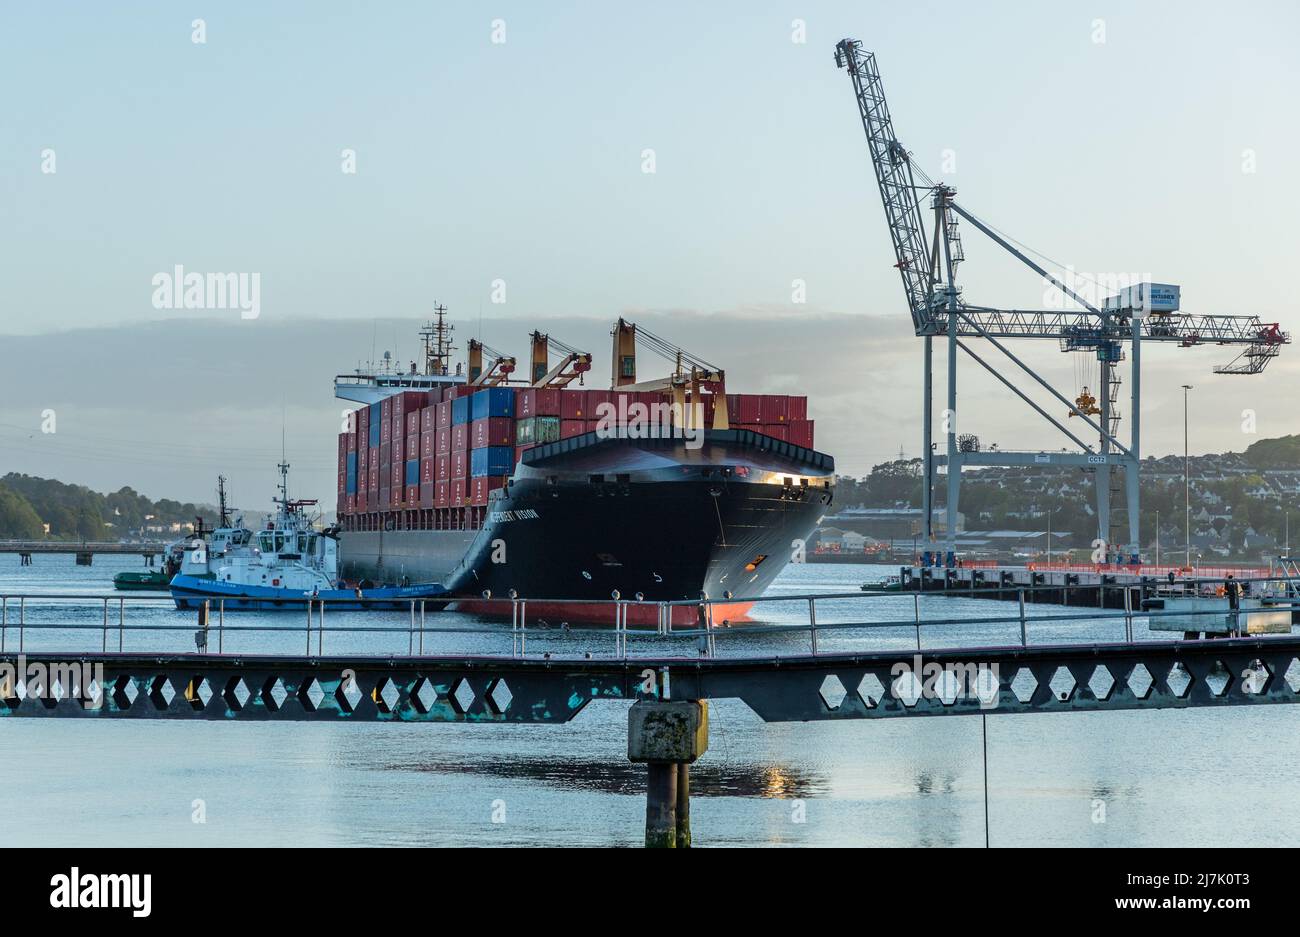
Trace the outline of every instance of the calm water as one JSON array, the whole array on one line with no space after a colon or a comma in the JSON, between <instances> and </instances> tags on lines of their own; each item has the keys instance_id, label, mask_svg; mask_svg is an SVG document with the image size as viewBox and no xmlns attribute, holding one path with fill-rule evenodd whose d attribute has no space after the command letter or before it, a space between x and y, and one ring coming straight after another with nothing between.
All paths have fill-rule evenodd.
<instances>
[{"instance_id":1,"label":"calm water","mask_svg":"<svg viewBox=\"0 0 1300 937\"><path fill-rule=\"evenodd\" d=\"M626 704L601 701L564 726L354 725L93 722L19 719L0 721L8 771L0 792L0 820L12 845L377 845L640 844L644 812L644 769L626 763ZM1300 713L1291 705L1211 711L991 716L988 725L991 838L994 845L1291 845L1300 833L1296 775L1300 764ZM712 706L710 750L693 771L693 820L698 845L984 845L981 721L971 718L861 721L835 724L764 724L739 701L717 701ZM110 579L120 569L140 569L140 558L98 557L91 568L76 567L71 557L36 557L34 567L20 568L16 556L0 555L0 591L112 594ZM915 646L913 596L819 602L818 621L901 620L899 628L850 631L820 638L821 649ZM360 625L365 634L325 634L325 652L405 653L410 639L406 614L330 614L326 626ZM226 651L304 651L303 615L287 613L227 616ZM788 567L773 593L843 592L891 570L869 566L808 565ZM183 626L185 631L127 631L126 650L185 649L194 620L161 603L151 610L129 609L130 625ZM424 635L425 651L509 652L510 639L470 616L441 616L464 631ZM529 651L612 653L612 639L603 633L530 622ZM925 647L1018 641L1014 626L971 623L923 630ZM753 635L735 629L718 638L719 653L806 653L807 634ZM102 610L79 612L85 630L25 634L26 651L101 646ZM1039 622L1031 626L1031 641L1116 640L1123 633L1118 623ZM923 618L975 618L1014 613L1013 604L931 597L921 603ZM763 606L762 618L779 623L806 620L802 602ZM637 636L632 651L693 652L691 644ZM28 620L73 621L69 609L40 605L28 609ZM285 629L274 633L233 630L257 625ZM1034 615L1062 615L1061 609L1043 605Z\"/></svg>"}]
</instances>

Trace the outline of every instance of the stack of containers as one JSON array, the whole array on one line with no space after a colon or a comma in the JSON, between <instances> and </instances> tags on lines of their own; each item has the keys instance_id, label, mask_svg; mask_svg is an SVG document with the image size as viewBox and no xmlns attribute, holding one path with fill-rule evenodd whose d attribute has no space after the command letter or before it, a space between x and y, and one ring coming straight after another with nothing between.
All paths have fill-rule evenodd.
<instances>
[{"instance_id":1,"label":"stack of containers","mask_svg":"<svg viewBox=\"0 0 1300 937\"><path fill-rule=\"evenodd\" d=\"M513 470L515 454L515 390L508 387L491 387L480 390L468 399L470 423L469 472L469 503L475 506L487 506L490 492L503 486Z\"/></svg>"},{"instance_id":2,"label":"stack of containers","mask_svg":"<svg viewBox=\"0 0 1300 937\"><path fill-rule=\"evenodd\" d=\"M523 453L534 446L556 441L561 438L561 390L554 388L528 388L519 392L516 398L515 462L519 461Z\"/></svg>"},{"instance_id":3,"label":"stack of containers","mask_svg":"<svg viewBox=\"0 0 1300 937\"><path fill-rule=\"evenodd\" d=\"M380 402L381 414L378 477L378 510L386 510L392 505L391 494L393 467L392 439L393 407L393 397L388 397Z\"/></svg>"},{"instance_id":4,"label":"stack of containers","mask_svg":"<svg viewBox=\"0 0 1300 937\"><path fill-rule=\"evenodd\" d=\"M449 506L453 508L463 507L468 501L469 458L468 453L470 415L470 397L458 393L451 404L450 462L450 483ZM458 392L461 388L453 389Z\"/></svg>"},{"instance_id":5,"label":"stack of containers","mask_svg":"<svg viewBox=\"0 0 1300 937\"><path fill-rule=\"evenodd\" d=\"M814 432L814 423L807 418L807 397L789 397L789 403L788 442L809 449L813 448Z\"/></svg>"},{"instance_id":6,"label":"stack of containers","mask_svg":"<svg viewBox=\"0 0 1300 937\"><path fill-rule=\"evenodd\" d=\"M434 424L435 431L434 446L434 508L447 508L450 504L450 482L453 402L449 399L435 405Z\"/></svg>"},{"instance_id":7,"label":"stack of containers","mask_svg":"<svg viewBox=\"0 0 1300 937\"><path fill-rule=\"evenodd\" d=\"M419 500L421 436L420 432L421 411L418 406L406 410L404 418L406 435L405 452L405 481L404 504L407 508L418 506ZM419 405L423 405L424 393L417 395Z\"/></svg>"},{"instance_id":8,"label":"stack of containers","mask_svg":"<svg viewBox=\"0 0 1300 937\"><path fill-rule=\"evenodd\" d=\"M419 489L419 504L421 508L434 508L434 457L436 404L431 403L420 410Z\"/></svg>"},{"instance_id":9,"label":"stack of containers","mask_svg":"<svg viewBox=\"0 0 1300 937\"><path fill-rule=\"evenodd\" d=\"M586 432L587 410L587 392L582 390L562 390L561 395L561 438L569 438L580 435Z\"/></svg>"}]
</instances>

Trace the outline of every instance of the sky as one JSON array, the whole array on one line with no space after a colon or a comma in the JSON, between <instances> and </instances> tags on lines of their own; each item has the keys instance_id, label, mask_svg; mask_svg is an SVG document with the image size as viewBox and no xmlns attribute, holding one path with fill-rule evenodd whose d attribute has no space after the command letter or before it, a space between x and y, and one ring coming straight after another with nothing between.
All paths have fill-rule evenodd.
<instances>
[{"instance_id":1,"label":"sky","mask_svg":"<svg viewBox=\"0 0 1300 937\"><path fill-rule=\"evenodd\" d=\"M1287 175L1300 151L1300 127L1290 118L1300 86L1295 3L1031 2L805 3L229 3L203 9L156 3L4 5L0 17L0 273L0 471L24 471L112 490L126 483L154 497L210 498L216 473L238 474L249 507L270 499L283 438L301 493L330 497L337 414L330 378L385 349L408 359L433 303L445 303L461 344L473 334L524 358L527 332L539 327L596 353L595 375L609 373L608 325L621 314L726 369L733 392L809 393L818 443L848 475L920 447L921 342L912 335L850 82L832 61L835 41L852 35L876 53L898 135L922 169L956 188L961 204L1065 268L1096 274L1130 273L1181 285L1184 311L1256 315L1294 328L1296 299L1287 291L1300 197ZM1182 384L1192 384L1192 451L1241 450L1255 438L1300 432L1292 348L1258 378L1212 375L1233 349L1149 347L1144 350L1143 452L1182 451ZM960 427L1004 448L1058 448L1068 441L969 362L961 367ZM967 227L960 279L966 300L988 306L1041 307L1042 281ZM258 275L257 317L233 308L160 308L156 278L175 269ZM1071 398L1096 366L1040 340L1016 348Z\"/></svg>"}]
</instances>

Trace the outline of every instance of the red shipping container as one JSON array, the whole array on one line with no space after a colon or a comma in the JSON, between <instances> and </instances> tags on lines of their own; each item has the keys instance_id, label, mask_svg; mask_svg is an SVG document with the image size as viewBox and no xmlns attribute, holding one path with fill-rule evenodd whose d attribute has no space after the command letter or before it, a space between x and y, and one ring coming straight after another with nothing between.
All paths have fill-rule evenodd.
<instances>
[{"instance_id":1,"label":"red shipping container","mask_svg":"<svg viewBox=\"0 0 1300 937\"><path fill-rule=\"evenodd\" d=\"M395 416L391 421L391 431L390 429L391 438L395 440L405 438L405 422L403 417L399 416Z\"/></svg>"},{"instance_id":2,"label":"red shipping container","mask_svg":"<svg viewBox=\"0 0 1300 937\"><path fill-rule=\"evenodd\" d=\"M445 427L439 427L435 429L435 439L434 450L435 454L447 454L451 452L452 433L452 429L449 425Z\"/></svg>"},{"instance_id":3,"label":"red shipping container","mask_svg":"<svg viewBox=\"0 0 1300 937\"><path fill-rule=\"evenodd\" d=\"M452 422L452 405L450 401L445 401L436 405L435 410L435 425L437 428L450 427Z\"/></svg>"},{"instance_id":4,"label":"red shipping container","mask_svg":"<svg viewBox=\"0 0 1300 937\"><path fill-rule=\"evenodd\" d=\"M789 398L784 395L762 395L761 400L761 420L764 425L784 424L789 420L788 407Z\"/></svg>"},{"instance_id":5,"label":"red shipping container","mask_svg":"<svg viewBox=\"0 0 1300 937\"><path fill-rule=\"evenodd\" d=\"M354 513L356 509L357 494L349 494L347 497L347 503L346 508L348 513Z\"/></svg>"},{"instance_id":6,"label":"red shipping container","mask_svg":"<svg viewBox=\"0 0 1300 937\"><path fill-rule=\"evenodd\" d=\"M393 402L392 416L405 416L414 411L418 412L419 408L423 406L426 396L426 392L412 391L407 391L396 395L392 398Z\"/></svg>"},{"instance_id":7,"label":"red shipping container","mask_svg":"<svg viewBox=\"0 0 1300 937\"><path fill-rule=\"evenodd\" d=\"M803 420L793 420L788 425L788 441L795 445L807 448L813 448L813 421Z\"/></svg>"},{"instance_id":8,"label":"red shipping container","mask_svg":"<svg viewBox=\"0 0 1300 937\"><path fill-rule=\"evenodd\" d=\"M582 418L591 421L599 420L609 408L601 408L601 404L615 404L613 392L606 390L587 390L586 408ZM617 420L618 414L616 409L610 419Z\"/></svg>"},{"instance_id":9,"label":"red shipping container","mask_svg":"<svg viewBox=\"0 0 1300 937\"><path fill-rule=\"evenodd\" d=\"M348 452L354 452L358 451L358 435L355 431L348 434Z\"/></svg>"},{"instance_id":10,"label":"red shipping container","mask_svg":"<svg viewBox=\"0 0 1300 937\"><path fill-rule=\"evenodd\" d=\"M380 455L379 464L381 468L386 468L392 464L392 443L384 443L379 448Z\"/></svg>"},{"instance_id":11,"label":"red shipping container","mask_svg":"<svg viewBox=\"0 0 1300 937\"><path fill-rule=\"evenodd\" d=\"M472 448L483 448L491 446L513 446L515 441L515 419L508 417L493 417L474 421L471 425Z\"/></svg>"},{"instance_id":12,"label":"red shipping container","mask_svg":"<svg viewBox=\"0 0 1300 937\"><path fill-rule=\"evenodd\" d=\"M431 483L435 480L435 467L434 460L430 458L422 458L420 462L420 484L423 485Z\"/></svg>"},{"instance_id":13,"label":"red shipping container","mask_svg":"<svg viewBox=\"0 0 1300 937\"><path fill-rule=\"evenodd\" d=\"M565 439L581 435L586 432L586 421L579 419L561 419L561 439Z\"/></svg>"},{"instance_id":14,"label":"red shipping container","mask_svg":"<svg viewBox=\"0 0 1300 937\"><path fill-rule=\"evenodd\" d=\"M788 421L807 421L807 410L808 398L805 396L792 396L788 398Z\"/></svg>"},{"instance_id":15,"label":"red shipping container","mask_svg":"<svg viewBox=\"0 0 1300 937\"><path fill-rule=\"evenodd\" d=\"M517 412L515 417L522 419L537 416L561 416L561 390L554 388L530 388L520 392L516 399Z\"/></svg>"},{"instance_id":16,"label":"red shipping container","mask_svg":"<svg viewBox=\"0 0 1300 937\"><path fill-rule=\"evenodd\" d=\"M468 448L468 430L469 428L467 424L461 424L451 428L451 450L454 452L465 452Z\"/></svg>"},{"instance_id":17,"label":"red shipping container","mask_svg":"<svg viewBox=\"0 0 1300 937\"><path fill-rule=\"evenodd\" d=\"M405 433L408 437L413 434L418 434L420 430L421 410L417 409L411 411L406 414L405 425Z\"/></svg>"},{"instance_id":18,"label":"red shipping container","mask_svg":"<svg viewBox=\"0 0 1300 937\"><path fill-rule=\"evenodd\" d=\"M414 505L418 504L420 496L419 485L409 485L405 487L405 503L408 505Z\"/></svg>"},{"instance_id":19,"label":"red shipping container","mask_svg":"<svg viewBox=\"0 0 1300 937\"><path fill-rule=\"evenodd\" d=\"M366 512L368 505L368 501L366 492L362 491L356 495L356 513L362 513Z\"/></svg>"},{"instance_id":20,"label":"red shipping container","mask_svg":"<svg viewBox=\"0 0 1300 937\"><path fill-rule=\"evenodd\" d=\"M376 504L372 506L372 510L384 510L391 506L391 490L386 486L379 489Z\"/></svg>"},{"instance_id":21,"label":"red shipping container","mask_svg":"<svg viewBox=\"0 0 1300 937\"><path fill-rule=\"evenodd\" d=\"M472 478L471 493L471 505L482 506L488 504L490 492L504 487L507 480L506 476L480 476Z\"/></svg>"},{"instance_id":22,"label":"red shipping container","mask_svg":"<svg viewBox=\"0 0 1300 937\"><path fill-rule=\"evenodd\" d=\"M757 430L766 436L783 441L788 441L788 426L785 424L777 424L773 425L764 425Z\"/></svg>"},{"instance_id":23,"label":"red shipping container","mask_svg":"<svg viewBox=\"0 0 1300 937\"><path fill-rule=\"evenodd\" d=\"M390 449L390 464L403 462L406 457L404 441L403 437L399 437L394 439Z\"/></svg>"},{"instance_id":24,"label":"red shipping container","mask_svg":"<svg viewBox=\"0 0 1300 937\"><path fill-rule=\"evenodd\" d=\"M417 432L408 435L404 450L405 458L411 459L420 457L421 447L420 436Z\"/></svg>"},{"instance_id":25,"label":"red shipping container","mask_svg":"<svg viewBox=\"0 0 1300 937\"><path fill-rule=\"evenodd\" d=\"M385 419L381 421L380 440L381 444L385 444L390 442L392 438L392 419Z\"/></svg>"},{"instance_id":26,"label":"red shipping container","mask_svg":"<svg viewBox=\"0 0 1300 937\"><path fill-rule=\"evenodd\" d=\"M435 491L435 486L433 482L423 483L419 486L419 505L423 508L430 508L434 507Z\"/></svg>"},{"instance_id":27,"label":"red shipping container","mask_svg":"<svg viewBox=\"0 0 1300 937\"><path fill-rule=\"evenodd\" d=\"M369 483L366 489L372 494L377 494L379 490L380 466L372 462L369 472Z\"/></svg>"},{"instance_id":28,"label":"red shipping container","mask_svg":"<svg viewBox=\"0 0 1300 937\"><path fill-rule=\"evenodd\" d=\"M437 480L434 485L434 508L445 508L449 507L450 493L450 480Z\"/></svg>"},{"instance_id":29,"label":"red shipping container","mask_svg":"<svg viewBox=\"0 0 1300 937\"><path fill-rule=\"evenodd\" d=\"M451 458L450 454L440 454L435 456L434 463L435 480L445 480L450 478L451 470Z\"/></svg>"},{"instance_id":30,"label":"red shipping container","mask_svg":"<svg viewBox=\"0 0 1300 937\"><path fill-rule=\"evenodd\" d=\"M391 396L383 399L381 403L381 417L386 422L391 421L393 414L393 399Z\"/></svg>"},{"instance_id":31,"label":"red shipping container","mask_svg":"<svg viewBox=\"0 0 1300 937\"><path fill-rule=\"evenodd\" d=\"M426 407L430 408L443 401L443 388L436 387L426 392Z\"/></svg>"},{"instance_id":32,"label":"red shipping container","mask_svg":"<svg viewBox=\"0 0 1300 937\"><path fill-rule=\"evenodd\" d=\"M450 483L450 507L463 507L467 501L468 487L466 478L454 478Z\"/></svg>"},{"instance_id":33,"label":"red shipping container","mask_svg":"<svg viewBox=\"0 0 1300 937\"><path fill-rule=\"evenodd\" d=\"M433 407L425 407L420 412L420 421L419 431L422 435L432 433L434 426L435 411Z\"/></svg>"},{"instance_id":34,"label":"red shipping container","mask_svg":"<svg viewBox=\"0 0 1300 937\"><path fill-rule=\"evenodd\" d=\"M729 407L731 411L731 423L754 426L762 423L762 397L758 395L739 394L741 395L729 395Z\"/></svg>"},{"instance_id":35,"label":"red shipping container","mask_svg":"<svg viewBox=\"0 0 1300 937\"><path fill-rule=\"evenodd\" d=\"M389 481L389 487L399 489L404 486L405 478L405 463L401 462L397 462L392 465L388 473Z\"/></svg>"},{"instance_id":36,"label":"red shipping container","mask_svg":"<svg viewBox=\"0 0 1300 937\"><path fill-rule=\"evenodd\" d=\"M421 432L420 439L420 459L431 459L435 455L434 448L435 437L433 429L426 433Z\"/></svg>"},{"instance_id":37,"label":"red shipping container","mask_svg":"<svg viewBox=\"0 0 1300 937\"><path fill-rule=\"evenodd\" d=\"M468 474L468 453L464 451L452 453L451 460L452 468L451 475L453 479L464 479Z\"/></svg>"},{"instance_id":38,"label":"red shipping container","mask_svg":"<svg viewBox=\"0 0 1300 937\"><path fill-rule=\"evenodd\" d=\"M359 435L364 438L368 438L369 419L369 407L367 406L355 411L357 415L357 422L356 429Z\"/></svg>"},{"instance_id":39,"label":"red shipping container","mask_svg":"<svg viewBox=\"0 0 1300 937\"><path fill-rule=\"evenodd\" d=\"M586 391L574 390L563 390L561 394L561 415L564 420L585 420L586 406Z\"/></svg>"}]
</instances>

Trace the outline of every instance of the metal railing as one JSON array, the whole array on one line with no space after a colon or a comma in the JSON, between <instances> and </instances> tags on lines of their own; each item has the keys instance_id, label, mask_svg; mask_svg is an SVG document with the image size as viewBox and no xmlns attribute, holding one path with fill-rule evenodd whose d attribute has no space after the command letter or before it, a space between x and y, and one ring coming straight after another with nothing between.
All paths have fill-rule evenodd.
<instances>
[{"instance_id":1,"label":"metal railing","mask_svg":"<svg viewBox=\"0 0 1300 937\"><path fill-rule=\"evenodd\" d=\"M1060 624L1104 632L1114 625L1117 640L1102 643L1138 643L1136 623L1168 617L1222 622L1230 606L1177 610L1134 608L1134 593L1154 594L1166 585L1094 583L1063 587L1080 592L1097 589L1122 592L1121 609L1067 607L1061 614L1030 614L1028 608L1039 593L1061 594L1060 584L1020 585L988 583L983 586L929 591L863 590L840 593L777 594L742 600L759 609L781 604L806 607L806 621L785 623L768 620L760 613L741 627L715 621L715 606L736 604L735 598L663 601L628 599L545 600L548 604L609 609L612 623L553 627L533 626L534 640L567 632L588 637L612 634L614 657L631 658L630 640L678 639L696 642L699 656L716 657L718 639L805 636L810 654L823 653L825 639L857 632L872 636L885 630L912 630L917 650L952 650L955 644L924 648L925 631L984 626L1004 627L1016 638L1000 646L1032 647L1032 631ZM402 599L405 609L387 612L407 619L403 625L326 624L327 605L332 615L366 608L372 618L374 599L353 598L285 600L303 607L304 624L288 624L285 612L271 612L249 624L227 623L227 599L207 599L190 621L130 622L128 608L152 607L176 617L193 616L195 612L172 609L170 597L17 593L0 595L0 653L12 653L13 631L17 632L17 653L25 653L29 632L98 632L101 653L125 652L127 634L192 633L198 653L208 653L214 637L217 655L226 654L226 637L230 635L299 635L306 657L325 655L326 635L408 636L408 656L424 656L429 635L509 636L511 658L529 655L528 598L473 598L474 603L500 609L499 625L444 610L455 599ZM966 595L987 599L992 592L1015 602L1015 614L922 616L922 602ZM1241 615L1300 611L1300 580L1275 576L1267 580L1252 580L1252 598L1268 597L1268 605L1241 609ZM857 618L828 621L818 615L833 603L859 603L911 597L912 615L900 618ZM88 621L32 620L33 609L77 608ZM1220 584L1216 580L1184 581L1198 598L1217 598L1199 593L1201 587ZM693 617L693 625L674 624L675 617ZM637 618L653 624L632 625L633 612ZM1096 644L1096 633L1082 635Z\"/></svg>"}]
</instances>

